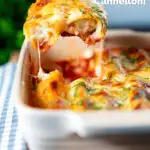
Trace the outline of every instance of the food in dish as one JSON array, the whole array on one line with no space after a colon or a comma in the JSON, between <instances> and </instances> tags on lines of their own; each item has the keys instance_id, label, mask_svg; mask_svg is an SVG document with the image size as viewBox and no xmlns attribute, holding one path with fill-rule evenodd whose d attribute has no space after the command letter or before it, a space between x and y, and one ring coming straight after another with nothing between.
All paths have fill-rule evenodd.
<instances>
[{"instance_id":1,"label":"food in dish","mask_svg":"<svg viewBox=\"0 0 150 150\"><path fill-rule=\"evenodd\" d=\"M32 77L31 81L32 83L32 91L30 105L36 107L47 109L71 109L75 111L98 110L126 110L149 109L150 107L150 52L144 49L130 48L114 48L112 49L105 49L102 54L102 62L101 69L102 75L101 77L97 77L95 69L97 66L97 52L93 52L90 58L83 57L76 59L62 60L55 62L58 66L59 70L53 70L47 73L47 76L44 78Z\"/></svg>"},{"instance_id":2,"label":"food in dish","mask_svg":"<svg viewBox=\"0 0 150 150\"><path fill-rule=\"evenodd\" d=\"M31 81L32 84L30 106L48 109L71 109L75 111L96 110L126 110L145 109L150 108L150 77L149 79L150 71L150 55L148 50L133 48L122 48L104 49L101 47L99 51L91 50L90 55L86 56L86 55L76 59L62 60L55 62L58 69L51 70L46 72L41 66L41 61L39 64L39 72L37 76L32 76ZM32 4L29 10L27 19L24 25L24 32L27 40L30 41L34 49L38 50L39 54L39 61L40 61L40 52L48 50L52 46L54 45L60 36L78 36L89 45L94 44L104 38L107 26L107 15L103 8L97 6L81 0L38 0L33 4Z\"/></svg>"},{"instance_id":3,"label":"food in dish","mask_svg":"<svg viewBox=\"0 0 150 150\"><path fill-rule=\"evenodd\" d=\"M39 47L41 51L45 51L49 49L50 47L54 45L60 36L77 36L81 38L83 40L89 45L94 44L104 38L106 32L107 24L107 15L104 9L100 6L98 8L98 6L94 4L90 4L87 2L83 0L37 0L36 2L32 4L28 12L28 16L26 21L24 25L24 33L26 37L27 40L31 41L33 47L37 50L39 45Z\"/></svg>"}]
</instances>

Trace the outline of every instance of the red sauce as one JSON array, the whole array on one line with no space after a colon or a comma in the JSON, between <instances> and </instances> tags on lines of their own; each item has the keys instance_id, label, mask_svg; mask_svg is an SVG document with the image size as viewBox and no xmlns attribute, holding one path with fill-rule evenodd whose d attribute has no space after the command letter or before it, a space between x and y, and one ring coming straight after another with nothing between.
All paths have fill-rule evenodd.
<instances>
[{"instance_id":1,"label":"red sauce","mask_svg":"<svg viewBox=\"0 0 150 150\"><path fill-rule=\"evenodd\" d=\"M38 6L42 7L46 5L51 1L49 0L40 0L37 4L37 6Z\"/></svg>"},{"instance_id":2,"label":"red sauce","mask_svg":"<svg viewBox=\"0 0 150 150\"><path fill-rule=\"evenodd\" d=\"M80 58L76 60L70 60L60 61L56 63L62 68L62 72L64 77L65 78L71 81L75 80L81 77L95 77L94 63L92 59L93 58L88 59L82 58Z\"/></svg>"}]
</instances>

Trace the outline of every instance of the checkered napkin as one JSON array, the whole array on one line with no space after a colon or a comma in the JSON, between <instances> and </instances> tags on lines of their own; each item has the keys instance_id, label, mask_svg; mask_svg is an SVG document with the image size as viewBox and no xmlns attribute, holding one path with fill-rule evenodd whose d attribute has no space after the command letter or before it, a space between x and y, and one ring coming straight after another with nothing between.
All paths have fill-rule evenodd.
<instances>
[{"instance_id":1,"label":"checkered napkin","mask_svg":"<svg viewBox=\"0 0 150 150\"><path fill-rule=\"evenodd\" d=\"M14 101L11 96L12 96L12 90L14 79L16 68L17 65L14 63L9 63L2 66L0 66L0 150L27 150L26 145L23 139L22 138L18 123L18 119L16 110L14 106Z\"/></svg>"}]
</instances>

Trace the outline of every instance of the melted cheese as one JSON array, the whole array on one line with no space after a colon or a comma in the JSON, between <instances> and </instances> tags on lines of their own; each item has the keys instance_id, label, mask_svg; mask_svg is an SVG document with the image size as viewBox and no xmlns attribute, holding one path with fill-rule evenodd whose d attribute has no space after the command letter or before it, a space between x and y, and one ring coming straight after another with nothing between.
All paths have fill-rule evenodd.
<instances>
[{"instance_id":1,"label":"melted cheese","mask_svg":"<svg viewBox=\"0 0 150 150\"><path fill-rule=\"evenodd\" d=\"M31 40L33 46L37 51L37 40L40 44L40 48L42 52L43 51L48 50L51 46L55 44L59 37L62 33L67 32L70 34L70 26L71 26L73 32L71 32L72 35L77 35L88 43L92 43L92 44L98 41L104 37L106 31L107 21L107 16L104 10L104 9L98 7L94 5L88 6L87 4L83 3L79 0L66 0L68 1L61 0L57 1L53 0L49 1L50 0L37 0L37 2L31 5L31 6L28 12L28 16L26 21L24 25L24 33L27 39ZM92 28L94 29L92 33L90 27L89 25L89 27L84 34L81 33L77 34L73 31L77 30L75 26L72 24L83 24L82 28L86 28L86 24L84 25L85 20L93 20L90 24L92 25L93 21L96 22Z\"/></svg>"},{"instance_id":2,"label":"melted cheese","mask_svg":"<svg viewBox=\"0 0 150 150\"><path fill-rule=\"evenodd\" d=\"M88 58L80 59L79 63L75 60L65 62L66 66L60 65L65 63L58 63L62 69L63 74L56 70L49 73L46 78L42 78L38 84L35 93L36 97L35 99L42 105L38 105L37 107L53 109L71 109L77 111L109 109L129 110L142 109L150 109L150 80L149 75L150 77L149 53L148 51L144 50L148 56L145 56L145 54L141 53L141 50L137 50L133 53L132 50L115 49L105 50L103 54L103 60L105 57L106 62L103 62L103 70L97 70L97 74L90 76L90 74L87 76L83 76L85 66L86 72L91 72L90 65L92 61L98 59L92 55L90 62ZM75 72L76 78L74 80L74 76L70 71L77 68L81 70L81 72ZM93 71L97 67L97 63L94 63ZM89 61L89 65L85 65L87 60ZM128 66L129 61L130 65L134 65L137 67ZM126 57L125 61L119 59ZM95 76L101 74L101 78ZM122 72L123 68L126 73ZM71 73L69 77L68 73ZM67 70L70 68L72 70Z\"/></svg>"}]
</instances>

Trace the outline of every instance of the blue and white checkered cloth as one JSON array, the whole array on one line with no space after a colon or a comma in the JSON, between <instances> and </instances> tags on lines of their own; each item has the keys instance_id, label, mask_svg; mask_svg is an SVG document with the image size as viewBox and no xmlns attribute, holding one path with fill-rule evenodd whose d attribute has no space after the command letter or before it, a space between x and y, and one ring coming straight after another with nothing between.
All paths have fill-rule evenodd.
<instances>
[{"instance_id":1,"label":"blue and white checkered cloth","mask_svg":"<svg viewBox=\"0 0 150 150\"><path fill-rule=\"evenodd\" d=\"M26 150L27 148L25 143L22 137L21 132L19 128L18 121L17 113L15 108L14 105L14 101L11 96L12 96L12 90L14 79L16 69L17 65L14 63L9 63L2 66L0 66L0 150Z\"/></svg>"}]
</instances>

